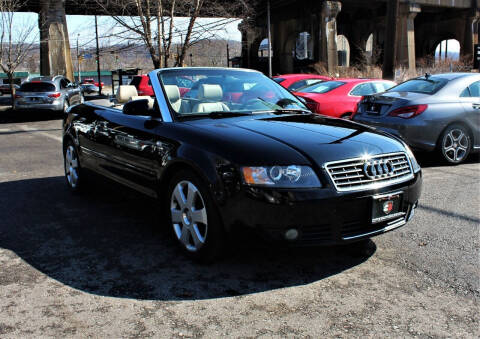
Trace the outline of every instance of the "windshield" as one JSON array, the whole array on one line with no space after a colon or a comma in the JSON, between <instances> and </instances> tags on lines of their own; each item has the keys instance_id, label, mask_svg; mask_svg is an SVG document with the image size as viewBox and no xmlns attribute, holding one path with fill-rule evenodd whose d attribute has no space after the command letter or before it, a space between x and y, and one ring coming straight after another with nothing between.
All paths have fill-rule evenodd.
<instances>
[{"instance_id":1,"label":"windshield","mask_svg":"<svg viewBox=\"0 0 480 339\"><path fill-rule=\"evenodd\" d=\"M27 92L51 92L55 91L55 87L54 85L50 83L40 82L31 82L27 83L21 84L20 91Z\"/></svg>"},{"instance_id":2,"label":"windshield","mask_svg":"<svg viewBox=\"0 0 480 339\"><path fill-rule=\"evenodd\" d=\"M428 94L434 94L439 90L448 82L446 79L440 78L429 77L428 79L424 78L420 78L409 80L398 85L387 91L389 92L412 92Z\"/></svg>"},{"instance_id":3,"label":"windshield","mask_svg":"<svg viewBox=\"0 0 480 339\"><path fill-rule=\"evenodd\" d=\"M207 115L213 112L238 113L258 113L267 111L286 110L309 110L296 97L275 82L258 72L224 69L193 69L184 68L163 71L159 72L159 79L162 84L171 107L177 116L183 116L203 114ZM185 80L192 81L191 87L187 88L182 86Z\"/></svg>"},{"instance_id":4,"label":"windshield","mask_svg":"<svg viewBox=\"0 0 480 339\"><path fill-rule=\"evenodd\" d=\"M345 84L345 82L339 81L326 81L324 82L316 83L312 85L301 88L297 90L298 92L307 93L326 93L339 87Z\"/></svg>"}]
</instances>

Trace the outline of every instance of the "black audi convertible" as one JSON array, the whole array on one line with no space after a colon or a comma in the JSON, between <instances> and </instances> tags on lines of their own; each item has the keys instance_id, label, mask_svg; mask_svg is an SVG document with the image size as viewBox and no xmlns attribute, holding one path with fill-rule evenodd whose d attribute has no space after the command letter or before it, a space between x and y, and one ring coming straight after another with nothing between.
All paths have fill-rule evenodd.
<instances>
[{"instance_id":1,"label":"black audi convertible","mask_svg":"<svg viewBox=\"0 0 480 339\"><path fill-rule=\"evenodd\" d=\"M158 199L159 209L165 210L165 221L180 246L195 259L212 259L220 254L233 230L251 230L271 240L273 244L281 243L302 246L353 243L400 227L412 218L420 196L422 181L421 169L409 148L400 139L355 122L312 114L300 100L275 82L256 71L226 68L172 68L152 71L149 75L155 96L138 96L135 86L120 86L112 100L95 100L70 107L64 122L63 147L66 179L71 191L80 191L88 182L87 177L92 171Z\"/></svg>"}]
</instances>

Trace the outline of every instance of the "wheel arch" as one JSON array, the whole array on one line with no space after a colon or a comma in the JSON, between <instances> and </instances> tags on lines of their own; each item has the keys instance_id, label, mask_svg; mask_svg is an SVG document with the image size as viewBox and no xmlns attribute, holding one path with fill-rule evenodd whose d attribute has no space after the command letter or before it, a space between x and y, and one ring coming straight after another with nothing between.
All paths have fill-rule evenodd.
<instances>
[{"instance_id":1,"label":"wheel arch","mask_svg":"<svg viewBox=\"0 0 480 339\"><path fill-rule=\"evenodd\" d=\"M160 198L165 197L169 184L171 180L175 174L182 170L187 170L192 172L202 180L206 185L210 191L214 200L218 201L216 197L218 196L218 191L221 190L221 184L219 183L219 179L213 168L209 168L204 165L201 166L197 164L197 162L184 158L180 158L174 160L164 168L159 177L158 184L158 194Z\"/></svg>"},{"instance_id":2,"label":"wheel arch","mask_svg":"<svg viewBox=\"0 0 480 339\"><path fill-rule=\"evenodd\" d=\"M75 143L75 141L73 137L69 134L65 134L62 139L62 147L63 151L65 151L67 142L69 141L73 141L71 142Z\"/></svg>"}]
</instances>

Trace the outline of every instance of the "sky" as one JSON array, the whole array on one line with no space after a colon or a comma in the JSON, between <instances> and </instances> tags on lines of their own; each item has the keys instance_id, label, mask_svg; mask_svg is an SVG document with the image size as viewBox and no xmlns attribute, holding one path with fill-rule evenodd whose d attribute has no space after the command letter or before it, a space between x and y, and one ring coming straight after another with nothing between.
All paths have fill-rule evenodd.
<instances>
[{"instance_id":1,"label":"sky","mask_svg":"<svg viewBox=\"0 0 480 339\"><path fill-rule=\"evenodd\" d=\"M447 49L448 57L453 59L454 60L459 60L460 44L457 40L453 39L449 39L451 40L446 40L442 41L441 45L442 49L442 58L444 57L445 51L447 45ZM440 47L440 43L436 49L435 54L435 58L439 58Z\"/></svg>"},{"instance_id":2,"label":"sky","mask_svg":"<svg viewBox=\"0 0 480 339\"><path fill-rule=\"evenodd\" d=\"M77 37L80 46L87 47L95 46L95 35L94 16L67 15L67 23L71 48L76 47L76 43ZM218 32L218 38L241 41L241 34L237 27L241 20L236 20L226 25L222 31ZM101 38L109 33L115 21L111 18L106 16L98 16L98 22L100 42L108 43L107 38ZM33 22L38 23L38 14L34 13L15 13L15 17L14 21L19 25L23 24L26 22L31 23ZM176 18L175 21L176 27L180 30L186 28L187 18ZM200 18L197 22L201 25L212 23L220 19L204 19ZM38 27L34 35L38 40Z\"/></svg>"}]
</instances>

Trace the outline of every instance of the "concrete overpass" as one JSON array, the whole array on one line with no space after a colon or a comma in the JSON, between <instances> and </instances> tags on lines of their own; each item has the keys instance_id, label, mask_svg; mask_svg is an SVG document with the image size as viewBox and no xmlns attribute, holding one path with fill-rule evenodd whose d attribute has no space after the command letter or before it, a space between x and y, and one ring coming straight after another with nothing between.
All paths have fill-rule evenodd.
<instances>
[{"instance_id":1,"label":"concrete overpass","mask_svg":"<svg viewBox=\"0 0 480 339\"><path fill-rule=\"evenodd\" d=\"M339 1L317 0L271 0L272 16L272 38L274 71L280 73L294 72L295 60L292 52L299 33L308 32L312 38L313 48L312 62L323 62L329 72L333 72L338 64L338 56L336 42L336 34L342 34L347 38L351 47L350 59L354 62L360 62L365 54L367 38L373 34L373 48L378 51L383 50L385 40L386 18L386 4L388 0L343 0ZM461 55L472 56L474 43L478 43L479 4L480 0L401 0L398 21L397 63L408 66L413 72L416 59L433 55L435 48L440 41L447 39L457 39L461 45ZM26 0L26 6L21 10L39 13L41 69L41 75L64 74L73 78L73 70L65 14L86 15L103 14L93 0L85 0L80 5L78 0ZM241 24L243 45L242 54L243 66L260 69L264 66L258 55L258 48L262 40L267 36L266 28L266 1L257 2L256 16L250 19L248 24ZM205 12L204 16L212 16L211 12ZM180 16L184 13L176 13Z\"/></svg>"},{"instance_id":2,"label":"concrete overpass","mask_svg":"<svg viewBox=\"0 0 480 339\"><path fill-rule=\"evenodd\" d=\"M287 73L295 71L297 64L292 52L300 32L308 32L312 38L313 50L312 63L323 63L330 73L334 73L338 62L336 39L337 34L343 35L348 39L352 63L361 62L365 54L367 39L373 34L373 49L382 52L385 40L387 0L352 0L330 1L294 0L271 0L273 67L275 73ZM401 0L397 22L397 64L408 66L411 71L415 72L415 61L421 58L433 57L437 44L446 39L457 39L460 43L462 56L473 58L473 45L478 42L479 8L480 0ZM265 69L265 61L258 57L258 45L267 36L266 27L266 13L259 12L252 25L243 25L243 62L246 67Z\"/></svg>"}]
</instances>

